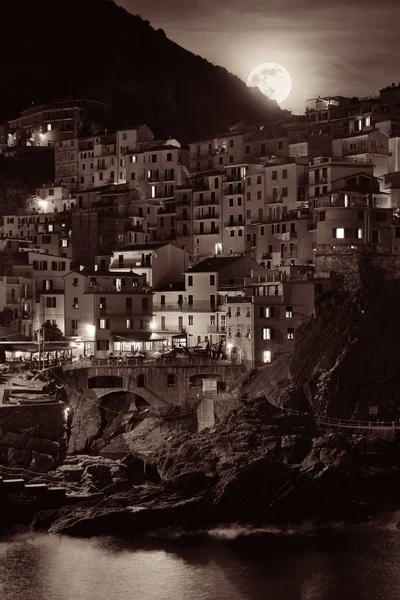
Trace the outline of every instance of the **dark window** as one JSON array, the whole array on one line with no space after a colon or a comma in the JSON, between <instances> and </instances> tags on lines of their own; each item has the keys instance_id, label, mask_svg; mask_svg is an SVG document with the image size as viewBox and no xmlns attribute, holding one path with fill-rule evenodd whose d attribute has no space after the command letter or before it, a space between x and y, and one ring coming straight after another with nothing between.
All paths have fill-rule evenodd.
<instances>
[{"instance_id":1,"label":"dark window","mask_svg":"<svg viewBox=\"0 0 400 600\"><path fill-rule=\"evenodd\" d=\"M167 377L167 386L170 387L175 387L175 375L173 374L168 374Z\"/></svg>"},{"instance_id":2,"label":"dark window","mask_svg":"<svg viewBox=\"0 0 400 600\"><path fill-rule=\"evenodd\" d=\"M215 284L215 275L210 275L210 285L214 286Z\"/></svg>"},{"instance_id":3,"label":"dark window","mask_svg":"<svg viewBox=\"0 0 400 600\"><path fill-rule=\"evenodd\" d=\"M326 211L320 211L319 214L319 221L322 222L326 220Z\"/></svg>"},{"instance_id":4,"label":"dark window","mask_svg":"<svg viewBox=\"0 0 400 600\"><path fill-rule=\"evenodd\" d=\"M139 374L137 377L136 384L137 382L137 387L145 387L145 375L143 374Z\"/></svg>"},{"instance_id":5,"label":"dark window","mask_svg":"<svg viewBox=\"0 0 400 600\"><path fill-rule=\"evenodd\" d=\"M376 221L382 222L386 221L387 216L386 213L382 212L377 212L375 217L376 219Z\"/></svg>"}]
</instances>

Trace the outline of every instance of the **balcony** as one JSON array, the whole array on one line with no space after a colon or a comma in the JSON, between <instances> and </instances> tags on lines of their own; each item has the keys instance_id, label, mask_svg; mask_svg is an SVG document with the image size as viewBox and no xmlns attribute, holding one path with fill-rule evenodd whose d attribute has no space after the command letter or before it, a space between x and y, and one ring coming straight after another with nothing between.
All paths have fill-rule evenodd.
<instances>
[{"instance_id":1,"label":"balcony","mask_svg":"<svg viewBox=\"0 0 400 600\"><path fill-rule=\"evenodd\" d=\"M237 279L220 280L218 286L218 291L240 290L244 290L245 286L244 278L238 279Z\"/></svg>"},{"instance_id":2,"label":"balcony","mask_svg":"<svg viewBox=\"0 0 400 600\"><path fill-rule=\"evenodd\" d=\"M298 258L298 254L297 250L290 251L284 250L286 251L282 251L281 254L282 259L291 259Z\"/></svg>"},{"instance_id":3,"label":"balcony","mask_svg":"<svg viewBox=\"0 0 400 600\"><path fill-rule=\"evenodd\" d=\"M97 294L106 293L131 294L145 294L147 290L142 287L144 286L133 286L131 282L130 286L129 283L118 288L114 285L91 285L89 282L85 287L85 293ZM51 291L47 293L52 293Z\"/></svg>"},{"instance_id":4,"label":"balcony","mask_svg":"<svg viewBox=\"0 0 400 600\"><path fill-rule=\"evenodd\" d=\"M194 230L193 235L214 235L219 234L219 228L217 227L214 229L212 229L208 231L201 230L197 228Z\"/></svg>"},{"instance_id":5,"label":"balcony","mask_svg":"<svg viewBox=\"0 0 400 600\"><path fill-rule=\"evenodd\" d=\"M157 214L162 216L167 215L175 215L176 213L176 208L172 206L170 207L166 207L159 209Z\"/></svg>"},{"instance_id":6,"label":"balcony","mask_svg":"<svg viewBox=\"0 0 400 600\"><path fill-rule=\"evenodd\" d=\"M188 303L187 301L179 304L178 302L171 304L153 304L153 309L154 313L161 312L183 312L187 313L196 312L216 312L222 308L216 304L212 304L206 301L193 301L193 303Z\"/></svg>"},{"instance_id":7,"label":"balcony","mask_svg":"<svg viewBox=\"0 0 400 600\"><path fill-rule=\"evenodd\" d=\"M195 199L194 204L196 206L204 206L219 205L219 200L215 199L205 199L201 200L199 199Z\"/></svg>"},{"instance_id":8,"label":"balcony","mask_svg":"<svg viewBox=\"0 0 400 600\"><path fill-rule=\"evenodd\" d=\"M263 260L272 260L272 253L268 252L266 253L262 253L261 258Z\"/></svg>"},{"instance_id":9,"label":"balcony","mask_svg":"<svg viewBox=\"0 0 400 600\"><path fill-rule=\"evenodd\" d=\"M283 221L311 219L312 215L310 210L304 209L306 210L302 210L291 212L289 212L279 216L268 216L265 220L266 223L277 223Z\"/></svg>"},{"instance_id":10,"label":"balcony","mask_svg":"<svg viewBox=\"0 0 400 600\"><path fill-rule=\"evenodd\" d=\"M98 309L98 313L96 313L96 318L101 319L112 317L115 319L113 320L119 319L125 321L129 319L140 318L152 316L153 312L152 309L140 311L137 309L131 312L126 311L125 307L119 308L112 307L108 307L105 309Z\"/></svg>"},{"instance_id":11,"label":"balcony","mask_svg":"<svg viewBox=\"0 0 400 600\"><path fill-rule=\"evenodd\" d=\"M187 199L179 198L179 197L175 199L176 206L190 206L191 204L191 203L190 199L186 198Z\"/></svg>"},{"instance_id":12,"label":"balcony","mask_svg":"<svg viewBox=\"0 0 400 600\"><path fill-rule=\"evenodd\" d=\"M195 220L202 220L215 219L213 220L219 219L219 215L218 214L208 213L206 214L195 214L194 217Z\"/></svg>"},{"instance_id":13,"label":"balcony","mask_svg":"<svg viewBox=\"0 0 400 600\"><path fill-rule=\"evenodd\" d=\"M244 221L240 221L236 219L235 219L224 223L224 228L230 229L231 228L238 228L236 227L244 228L245 224Z\"/></svg>"},{"instance_id":14,"label":"balcony","mask_svg":"<svg viewBox=\"0 0 400 600\"><path fill-rule=\"evenodd\" d=\"M169 194L162 192L158 192L158 190L154 196L148 193L147 195L146 193L146 200L151 200L156 201L160 198L165 199L163 198L167 198L174 199L174 193L170 194Z\"/></svg>"},{"instance_id":15,"label":"balcony","mask_svg":"<svg viewBox=\"0 0 400 600\"><path fill-rule=\"evenodd\" d=\"M231 195L229 196L236 195L243 195L244 191L244 185L241 184L243 183L237 183L236 185L232 185L232 183L229 183L227 187L224 190L224 195ZM232 181L228 179L228 182Z\"/></svg>"},{"instance_id":16,"label":"balcony","mask_svg":"<svg viewBox=\"0 0 400 600\"><path fill-rule=\"evenodd\" d=\"M364 207L368 207L368 200L364 197L360 197L356 198L353 194L350 201L349 197L346 202L344 196L340 196L332 199L331 195L330 197L320 197L314 200L315 204L315 208L343 208Z\"/></svg>"}]
</instances>

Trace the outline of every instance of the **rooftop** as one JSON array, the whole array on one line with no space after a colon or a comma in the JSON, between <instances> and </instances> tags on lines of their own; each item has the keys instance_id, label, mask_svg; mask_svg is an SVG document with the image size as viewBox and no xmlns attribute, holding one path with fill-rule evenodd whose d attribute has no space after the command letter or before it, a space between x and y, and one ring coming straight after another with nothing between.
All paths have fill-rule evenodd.
<instances>
[{"instance_id":1,"label":"rooftop","mask_svg":"<svg viewBox=\"0 0 400 600\"><path fill-rule=\"evenodd\" d=\"M142 244L131 244L124 247L115 252L115 255L116 254L121 251L135 251L135 250L139 251L148 250L148 251L155 250L172 244L167 243L163 243L157 242L153 243L149 242L150 243Z\"/></svg>"},{"instance_id":2,"label":"rooftop","mask_svg":"<svg viewBox=\"0 0 400 600\"><path fill-rule=\"evenodd\" d=\"M231 256L227 257L223 256L213 256L215 257L208 258L202 261L186 271L186 273L213 272L217 272L243 259L243 256Z\"/></svg>"}]
</instances>

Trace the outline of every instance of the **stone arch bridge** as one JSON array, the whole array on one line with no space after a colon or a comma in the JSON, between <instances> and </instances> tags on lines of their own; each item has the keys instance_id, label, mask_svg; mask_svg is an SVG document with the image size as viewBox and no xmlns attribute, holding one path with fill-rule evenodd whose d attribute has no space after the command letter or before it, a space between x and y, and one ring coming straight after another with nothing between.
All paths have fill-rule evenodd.
<instances>
[{"instance_id":1,"label":"stone arch bridge","mask_svg":"<svg viewBox=\"0 0 400 600\"><path fill-rule=\"evenodd\" d=\"M216 395L232 392L237 387L244 372L241 364L234 364L229 361L207 359L186 361L157 360L156 362L141 362L136 360L120 361L113 359L93 359L89 361L83 360L73 364L49 369L49 375L64 385L71 403L83 396L89 401L95 402L106 395L117 392L129 392L137 395L143 399L157 412L161 412L170 407L192 405L203 396L203 380L216 380Z\"/></svg>"}]
</instances>

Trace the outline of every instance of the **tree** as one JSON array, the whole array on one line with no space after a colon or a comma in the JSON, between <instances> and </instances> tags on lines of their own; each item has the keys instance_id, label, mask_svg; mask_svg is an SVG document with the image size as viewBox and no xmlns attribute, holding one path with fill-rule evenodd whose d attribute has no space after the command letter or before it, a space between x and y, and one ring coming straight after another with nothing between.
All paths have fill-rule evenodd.
<instances>
[{"instance_id":1,"label":"tree","mask_svg":"<svg viewBox=\"0 0 400 600\"><path fill-rule=\"evenodd\" d=\"M65 340L65 338L62 332L58 327L57 325L49 323L44 323L43 328L42 326L43 331L44 339L46 342L51 341L61 341Z\"/></svg>"},{"instance_id":2,"label":"tree","mask_svg":"<svg viewBox=\"0 0 400 600\"><path fill-rule=\"evenodd\" d=\"M8 327L14 319L14 313L12 309L8 307L4 307L3 311L1 312L0 313L0 324L6 327Z\"/></svg>"},{"instance_id":3,"label":"tree","mask_svg":"<svg viewBox=\"0 0 400 600\"><path fill-rule=\"evenodd\" d=\"M1 173L0 178L0 216L23 213L26 210L27 200L30 195L26 187L19 179L8 177Z\"/></svg>"}]
</instances>

